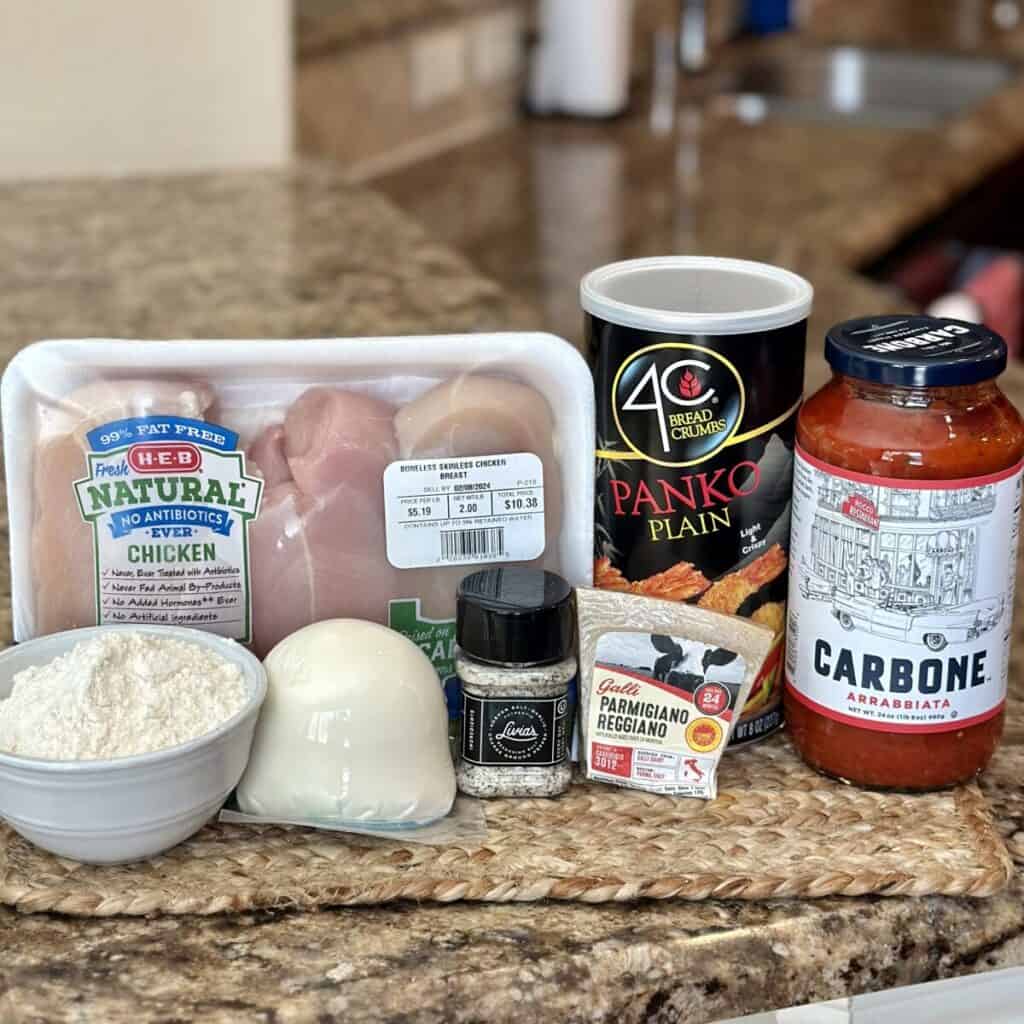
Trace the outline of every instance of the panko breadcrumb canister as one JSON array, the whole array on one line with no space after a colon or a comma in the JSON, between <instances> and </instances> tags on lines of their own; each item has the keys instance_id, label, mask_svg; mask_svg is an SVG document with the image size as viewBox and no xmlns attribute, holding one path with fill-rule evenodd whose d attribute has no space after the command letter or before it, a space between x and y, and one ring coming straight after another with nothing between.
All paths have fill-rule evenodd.
<instances>
[{"instance_id":1,"label":"panko breadcrumb canister","mask_svg":"<svg viewBox=\"0 0 1024 1024\"><path fill-rule=\"evenodd\" d=\"M814 290L797 274L762 263L706 257L670 256L615 263L590 272L580 284L595 386L597 415L594 585L599 588L697 604L704 609L742 615L775 631L775 645L759 674L732 737L733 744L758 740L782 724L781 688L795 428L802 397L806 327Z\"/></svg>"}]
</instances>

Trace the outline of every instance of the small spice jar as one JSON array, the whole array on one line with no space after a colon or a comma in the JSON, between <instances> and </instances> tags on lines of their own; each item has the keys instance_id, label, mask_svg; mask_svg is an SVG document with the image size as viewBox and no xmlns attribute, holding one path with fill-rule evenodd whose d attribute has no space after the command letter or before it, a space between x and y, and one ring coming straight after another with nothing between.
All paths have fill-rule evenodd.
<instances>
[{"instance_id":1,"label":"small spice jar","mask_svg":"<svg viewBox=\"0 0 1024 1024\"><path fill-rule=\"evenodd\" d=\"M526 566L483 570L465 577L457 591L456 672L462 685L462 736L457 778L460 791L476 797L550 797L566 791L571 779L570 751L571 717L570 686L576 675L575 620L571 586L558 575Z\"/></svg>"},{"instance_id":2,"label":"small spice jar","mask_svg":"<svg viewBox=\"0 0 1024 1024\"><path fill-rule=\"evenodd\" d=\"M1003 339L980 325L921 316L881 317L845 321L829 330L825 350L834 378L805 403L799 415L795 461L785 714L791 738L804 760L824 773L868 787L928 790L968 780L984 769L1000 742L1006 695L1024 449L1024 421L994 382L1008 362Z\"/></svg>"}]
</instances>

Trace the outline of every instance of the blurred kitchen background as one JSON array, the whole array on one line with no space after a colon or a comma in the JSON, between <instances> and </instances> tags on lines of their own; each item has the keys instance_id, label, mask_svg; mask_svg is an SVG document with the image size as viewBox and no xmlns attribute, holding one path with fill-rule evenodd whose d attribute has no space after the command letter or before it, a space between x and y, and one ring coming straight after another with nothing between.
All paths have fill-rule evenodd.
<instances>
[{"instance_id":1,"label":"blurred kitchen background","mask_svg":"<svg viewBox=\"0 0 1024 1024\"><path fill-rule=\"evenodd\" d=\"M0 0L0 180L0 212L15 259L2 288L10 314L19 253L29 256L41 216L26 182L108 180L107 190L48 190L46 221L56 228L63 211L82 244L81 205L95 203L99 264L109 260L109 244L99 243L124 183L121 233L132 227L230 257L230 235L212 212L219 190L234 195L229 172L278 173L367 196L365 210L390 200L434 244L454 252L502 294L468 326L541 326L579 341L576 285L583 271L609 260L657 253L696 252L766 259L806 273L819 290L812 339L833 319L867 310L932 309L990 323L1020 352L1024 287L1024 11L1019 0L296 0L60 3L56 0ZM332 218L332 204L296 211L285 193L248 203L225 197L222 213L235 223L239 248L256 247L260 222L271 245L288 216L287 246L296 246L295 222L311 220L310 245L373 233L374 216ZM302 304L302 267L270 268L283 307L270 333L342 333L360 324L325 311L307 321L283 312L290 300ZM174 227L148 220L160 192L124 221L147 176L198 175ZM140 317L92 317L76 312L91 332L184 332ZM421 329L444 327L445 297L439 294ZM56 252L45 246L38 270L51 274ZM317 288L331 287L331 271L318 267ZM335 285L344 294L346 266L337 265ZM202 180L222 183L196 200ZM184 330L210 328L200 314Z\"/></svg>"}]
</instances>

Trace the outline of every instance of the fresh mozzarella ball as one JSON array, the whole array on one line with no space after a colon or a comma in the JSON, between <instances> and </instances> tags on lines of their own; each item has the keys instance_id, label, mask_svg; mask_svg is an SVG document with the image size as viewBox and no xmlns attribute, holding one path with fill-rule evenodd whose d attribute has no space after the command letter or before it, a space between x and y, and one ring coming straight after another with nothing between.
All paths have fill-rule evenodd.
<instances>
[{"instance_id":1,"label":"fresh mozzarella ball","mask_svg":"<svg viewBox=\"0 0 1024 1024\"><path fill-rule=\"evenodd\" d=\"M449 748L447 715L439 679L427 656L411 640L383 626L361 620L335 619L308 625L276 644L264 662L269 678L268 695L259 720L249 764L237 792L239 807L246 813L279 819L312 819L368 825L422 824L442 817L451 810L455 794L455 776Z\"/></svg>"}]
</instances>

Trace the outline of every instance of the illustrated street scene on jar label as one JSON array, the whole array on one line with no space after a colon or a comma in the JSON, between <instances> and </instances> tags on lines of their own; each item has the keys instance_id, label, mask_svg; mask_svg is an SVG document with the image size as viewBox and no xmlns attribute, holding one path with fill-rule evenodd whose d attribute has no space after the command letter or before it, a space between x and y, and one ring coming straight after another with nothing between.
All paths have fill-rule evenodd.
<instances>
[{"instance_id":1,"label":"illustrated street scene on jar label","mask_svg":"<svg viewBox=\"0 0 1024 1024\"><path fill-rule=\"evenodd\" d=\"M795 696L839 721L890 724L894 731L955 731L1001 712L1006 694L1008 621L1013 592L1021 486L1020 467L987 477L904 488L887 486L864 474L844 474L798 451L794 487L798 497L793 522L793 596L788 617L791 638L806 630L813 641L791 645L787 662Z\"/></svg>"}]
</instances>

